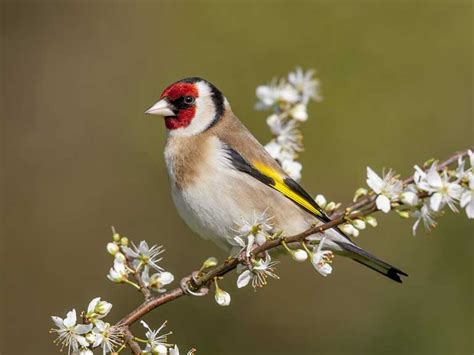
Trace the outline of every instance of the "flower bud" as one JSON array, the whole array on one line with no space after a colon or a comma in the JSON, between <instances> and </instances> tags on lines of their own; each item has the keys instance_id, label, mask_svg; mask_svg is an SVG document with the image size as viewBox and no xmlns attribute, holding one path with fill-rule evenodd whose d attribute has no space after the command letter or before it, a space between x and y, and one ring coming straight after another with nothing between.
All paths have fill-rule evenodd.
<instances>
[{"instance_id":1,"label":"flower bud","mask_svg":"<svg viewBox=\"0 0 474 355\"><path fill-rule=\"evenodd\" d=\"M106 301L101 301L96 305L95 309L95 313L98 314L99 318L103 318L103 317L107 316L110 311L112 307L112 304Z\"/></svg>"},{"instance_id":2,"label":"flower bud","mask_svg":"<svg viewBox=\"0 0 474 355\"><path fill-rule=\"evenodd\" d=\"M409 218L410 216L410 215L409 211L403 211L397 210L397 212L401 218Z\"/></svg>"},{"instance_id":3,"label":"flower bud","mask_svg":"<svg viewBox=\"0 0 474 355\"><path fill-rule=\"evenodd\" d=\"M120 240L121 245L126 246L128 245L129 241L127 237L122 237Z\"/></svg>"},{"instance_id":4,"label":"flower bud","mask_svg":"<svg viewBox=\"0 0 474 355\"><path fill-rule=\"evenodd\" d=\"M366 224L363 220L359 219L356 219L352 221L352 225L356 228L360 230L364 230L366 228Z\"/></svg>"},{"instance_id":5,"label":"flower bud","mask_svg":"<svg viewBox=\"0 0 474 355\"><path fill-rule=\"evenodd\" d=\"M315 198L315 201L321 208L325 208L327 204L327 200L326 199L322 194L318 194Z\"/></svg>"},{"instance_id":6,"label":"flower bud","mask_svg":"<svg viewBox=\"0 0 474 355\"><path fill-rule=\"evenodd\" d=\"M218 305L223 306L227 306L229 305L231 301L231 297L229 293L216 286L215 297L215 299Z\"/></svg>"},{"instance_id":7,"label":"flower bud","mask_svg":"<svg viewBox=\"0 0 474 355\"><path fill-rule=\"evenodd\" d=\"M119 251L119 246L115 243L109 242L106 247L109 254L114 255Z\"/></svg>"},{"instance_id":8,"label":"flower bud","mask_svg":"<svg viewBox=\"0 0 474 355\"><path fill-rule=\"evenodd\" d=\"M124 254L120 253L122 252L117 252L115 255L115 260L120 261L118 262L124 263L126 262L126 258L125 258Z\"/></svg>"},{"instance_id":9,"label":"flower bud","mask_svg":"<svg viewBox=\"0 0 474 355\"><path fill-rule=\"evenodd\" d=\"M353 202L357 201L360 197L365 195L369 192L368 191L366 188L360 188L356 190L353 200Z\"/></svg>"},{"instance_id":10,"label":"flower bud","mask_svg":"<svg viewBox=\"0 0 474 355\"><path fill-rule=\"evenodd\" d=\"M174 281L174 276L172 273L165 271L164 271L160 273L159 278L159 283L162 285L167 285Z\"/></svg>"},{"instance_id":11,"label":"flower bud","mask_svg":"<svg viewBox=\"0 0 474 355\"><path fill-rule=\"evenodd\" d=\"M418 198L417 194L411 191L406 191L400 194L400 201L404 204L411 206L415 206L418 202Z\"/></svg>"},{"instance_id":12,"label":"flower bud","mask_svg":"<svg viewBox=\"0 0 474 355\"><path fill-rule=\"evenodd\" d=\"M82 349L76 354L81 355L93 355L93 354L92 350L88 349Z\"/></svg>"},{"instance_id":13,"label":"flower bud","mask_svg":"<svg viewBox=\"0 0 474 355\"><path fill-rule=\"evenodd\" d=\"M120 236L118 233L114 233L112 238L114 242L119 242L121 237Z\"/></svg>"},{"instance_id":14,"label":"flower bud","mask_svg":"<svg viewBox=\"0 0 474 355\"><path fill-rule=\"evenodd\" d=\"M359 235L359 231L351 224L344 224L340 226L340 229L346 234L350 236L352 236L356 237Z\"/></svg>"},{"instance_id":15,"label":"flower bud","mask_svg":"<svg viewBox=\"0 0 474 355\"><path fill-rule=\"evenodd\" d=\"M365 222L371 226L374 227L376 227L378 223L377 222L376 218L372 216L368 216L365 218Z\"/></svg>"},{"instance_id":16,"label":"flower bud","mask_svg":"<svg viewBox=\"0 0 474 355\"><path fill-rule=\"evenodd\" d=\"M333 212L336 208L336 203L331 201L332 202L330 202L326 205L325 210L329 213Z\"/></svg>"},{"instance_id":17,"label":"flower bud","mask_svg":"<svg viewBox=\"0 0 474 355\"><path fill-rule=\"evenodd\" d=\"M299 249L295 249L293 255L293 259L298 262L303 262L307 260L308 256L307 252L305 250Z\"/></svg>"},{"instance_id":18,"label":"flower bud","mask_svg":"<svg viewBox=\"0 0 474 355\"><path fill-rule=\"evenodd\" d=\"M215 266L219 263L218 262L217 258L213 257L209 257L209 258L205 260L202 266L202 269L207 269Z\"/></svg>"}]
</instances>

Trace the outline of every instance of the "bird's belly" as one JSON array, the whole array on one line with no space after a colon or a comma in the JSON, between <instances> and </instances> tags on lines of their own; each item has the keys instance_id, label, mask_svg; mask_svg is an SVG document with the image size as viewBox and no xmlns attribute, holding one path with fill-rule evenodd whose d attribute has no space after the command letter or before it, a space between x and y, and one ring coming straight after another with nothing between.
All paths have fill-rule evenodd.
<instances>
[{"instance_id":1,"label":"bird's belly","mask_svg":"<svg viewBox=\"0 0 474 355\"><path fill-rule=\"evenodd\" d=\"M236 229L243 220L251 222L258 215L265 212L268 217L272 217L271 221L276 231L283 231L287 236L304 231L315 219L278 192L263 184L251 177L241 173L231 171L225 174L216 173L209 176L209 179L200 179L200 182L182 189L172 188L173 200L180 215L193 231L205 239L209 239L225 250L230 251L235 244L233 239L236 235Z\"/></svg>"}]
</instances>

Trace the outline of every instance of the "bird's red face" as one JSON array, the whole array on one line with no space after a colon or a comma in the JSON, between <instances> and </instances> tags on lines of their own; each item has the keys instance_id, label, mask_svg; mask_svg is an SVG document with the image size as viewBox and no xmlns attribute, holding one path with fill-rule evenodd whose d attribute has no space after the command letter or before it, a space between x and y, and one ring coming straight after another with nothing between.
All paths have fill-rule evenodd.
<instances>
[{"instance_id":1,"label":"bird's red face","mask_svg":"<svg viewBox=\"0 0 474 355\"><path fill-rule=\"evenodd\" d=\"M218 121L225 111L225 99L221 92L213 85L203 79L193 77L181 80L171 85L164 90L160 97L159 101L149 109L145 113L163 116L165 119L165 124L170 135L177 136L189 136L198 134L208 129Z\"/></svg>"},{"instance_id":2,"label":"bird's red face","mask_svg":"<svg viewBox=\"0 0 474 355\"><path fill-rule=\"evenodd\" d=\"M165 116L165 124L168 129L172 130L189 126L196 113L196 100L198 96L198 91L194 83L178 82L166 88L161 95L161 100L165 100L169 103L169 108L173 111L173 115Z\"/></svg>"}]
</instances>

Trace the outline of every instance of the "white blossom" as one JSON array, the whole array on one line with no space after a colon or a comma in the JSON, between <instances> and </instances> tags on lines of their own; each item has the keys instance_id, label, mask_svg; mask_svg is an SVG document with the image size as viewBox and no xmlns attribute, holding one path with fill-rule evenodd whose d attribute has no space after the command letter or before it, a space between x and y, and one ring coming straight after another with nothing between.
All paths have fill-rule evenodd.
<instances>
[{"instance_id":1,"label":"white blossom","mask_svg":"<svg viewBox=\"0 0 474 355\"><path fill-rule=\"evenodd\" d=\"M143 351L144 354L167 354L167 349L171 345L167 343L167 337L172 333L170 332L159 335L160 331L166 327L166 321L156 330L152 330L149 326L145 321L141 320L141 323L147 330L146 334L147 342L145 349Z\"/></svg>"},{"instance_id":2,"label":"white blossom","mask_svg":"<svg viewBox=\"0 0 474 355\"><path fill-rule=\"evenodd\" d=\"M164 252L164 250L162 246L153 245L150 249L146 241L141 241L138 247L132 243L132 248L127 247L123 247L125 254L130 258L132 258L132 265L137 269L143 266L148 265L158 271L163 271L163 268L156 264L163 259L158 256Z\"/></svg>"},{"instance_id":3,"label":"white blossom","mask_svg":"<svg viewBox=\"0 0 474 355\"><path fill-rule=\"evenodd\" d=\"M301 180L301 176L302 164L296 161L292 160L283 160L281 164L282 168L292 179L296 181L300 181Z\"/></svg>"},{"instance_id":4,"label":"white blossom","mask_svg":"<svg viewBox=\"0 0 474 355\"><path fill-rule=\"evenodd\" d=\"M270 83L271 84L258 86L256 90L256 95L259 101L257 102L256 109L267 109L272 107L276 105L285 104L290 104L294 103L298 101L299 97L297 90L291 85L282 80L278 81L274 80Z\"/></svg>"},{"instance_id":5,"label":"white blossom","mask_svg":"<svg viewBox=\"0 0 474 355\"><path fill-rule=\"evenodd\" d=\"M92 300L91 301L88 306L86 315L88 319L99 319L103 318L108 315L112 307L112 304L106 301L102 301L100 297L97 297Z\"/></svg>"},{"instance_id":6,"label":"white blossom","mask_svg":"<svg viewBox=\"0 0 474 355\"><path fill-rule=\"evenodd\" d=\"M116 259L115 258L113 267L109 270L109 274L107 276L109 280L116 283L120 283L125 282L128 278L128 271L125 264Z\"/></svg>"},{"instance_id":7,"label":"white blossom","mask_svg":"<svg viewBox=\"0 0 474 355\"><path fill-rule=\"evenodd\" d=\"M425 174L418 171L421 169L417 169L418 176L415 181L419 189L423 190L431 194L430 199L430 208L435 212L439 211L447 204L455 213L457 209L454 203L461 197L462 187L456 182L449 181L448 175L445 171L440 174L437 170L437 164L432 164L430 168Z\"/></svg>"},{"instance_id":8,"label":"white blossom","mask_svg":"<svg viewBox=\"0 0 474 355\"><path fill-rule=\"evenodd\" d=\"M386 213L390 212L391 206L391 200L396 199L402 190L402 185L401 181L395 178L393 173L394 172L390 171L381 178L369 167L367 167L367 183L370 188L378 195L375 202L378 209Z\"/></svg>"},{"instance_id":9,"label":"white blossom","mask_svg":"<svg viewBox=\"0 0 474 355\"><path fill-rule=\"evenodd\" d=\"M267 216L265 211L262 213L258 213L254 211L252 220L247 220L242 217L240 224L238 224L234 230L237 234L233 239L236 245L241 248L240 251L246 250L246 256L249 257L254 244L261 245L270 237L273 230L273 226L271 222L272 218Z\"/></svg>"},{"instance_id":10,"label":"white blossom","mask_svg":"<svg viewBox=\"0 0 474 355\"><path fill-rule=\"evenodd\" d=\"M237 284L238 288L246 287L250 282L255 290L258 287L262 287L266 285L268 276L276 279L280 278L273 272L275 271L274 266L279 262L275 261L271 261L270 253L266 253L265 259L252 260L252 265L247 269L240 274L237 280Z\"/></svg>"},{"instance_id":11,"label":"white blossom","mask_svg":"<svg viewBox=\"0 0 474 355\"><path fill-rule=\"evenodd\" d=\"M282 146L274 140L272 140L264 146L265 149L274 160L280 161L284 159L286 154L286 157L291 157L291 155L289 156L285 153Z\"/></svg>"},{"instance_id":12,"label":"white blossom","mask_svg":"<svg viewBox=\"0 0 474 355\"><path fill-rule=\"evenodd\" d=\"M306 105L310 98L316 101L321 101L321 97L319 93L320 87L319 81L313 77L314 73L314 70L309 70L305 72L300 68L298 67L294 72L290 72L288 76L288 81L294 86L297 91L301 96L301 101Z\"/></svg>"},{"instance_id":13,"label":"white blossom","mask_svg":"<svg viewBox=\"0 0 474 355\"><path fill-rule=\"evenodd\" d=\"M124 332L122 327L117 326L113 326L101 320L97 320L94 327L93 332L95 335L95 340L92 346L95 348L99 346L102 348L102 353L104 354L112 352L122 345L123 343Z\"/></svg>"},{"instance_id":14,"label":"white blossom","mask_svg":"<svg viewBox=\"0 0 474 355\"><path fill-rule=\"evenodd\" d=\"M416 220L412 228L412 231L413 235L416 235L416 231L420 222L422 221L426 230L429 231L436 225L435 219L434 221L435 216L434 214L426 204L422 204L424 205L419 209L417 209L412 212L412 216L416 218Z\"/></svg>"},{"instance_id":15,"label":"white blossom","mask_svg":"<svg viewBox=\"0 0 474 355\"><path fill-rule=\"evenodd\" d=\"M302 139L302 135L298 127L297 121L293 120L285 120L279 115L274 114L267 118L267 123L270 128L274 138L272 141L273 145L268 148L273 153L273 157L277 160L294 158L297 152L303 151Z\"/></svg>"},{"instance_id":16,"label":"white blossom","mask_svg":"<svg viewBox=\"0 0 474 355\"><path fill-rule=\"evenodd\" d=\"M143 271L141 275L143 283L144 283L145 287L160 293L166 292L166 289L162 286L166 286L174 281L174 275L171 273L166 271L162 271L155 273L150 276L150 271L149 267L145 266Z\"/></svg>"},{"instance_id":17,"label":"white blossom","mask_svg":"<svg viewBox=\"0 0 474 355\"><path fill-rule=\"evenodd\" d=\"M275 137L275 141L282 147L283 153L279 154L288 159L289 157L294 158L296 157L297 153L303 151L303 137L300 131L297 127L296 121L291 120L281 126L279 133Z\"/></svg>"},{"instance_id":18,"label":"white blossom","mask_svg":"<svg viewBox=\"0 0 474 355\"><path fill-rule=\"evenodd\" d=\"M88 343L85 337L86 333L90 332L93 326L92 324L77 324L77 317L75 309L71 310L73 311L68 312L65 319L55 316L51 317L57 329L51 329L51 332L55 332L58 336L54 342L59 345L61 345L61 349L66 346L68 350L68 355L74 352L78 352L81 347L88 347Z\"/></svg>"},{"instance_id":19,"label":"white blossom","mask_svg":"<svg viewBox=\"0 0 474 355\"><path fill-rule=\"evenodd\" d=\"M332 268L331 264L334 257L332 251L325 250L325 251L322 250L324 243L326 237L323 237L320 242L317 248L315 249L311 259L311 263L320 274L325 277L332 273Z\"/></svg>"}]
</instances>

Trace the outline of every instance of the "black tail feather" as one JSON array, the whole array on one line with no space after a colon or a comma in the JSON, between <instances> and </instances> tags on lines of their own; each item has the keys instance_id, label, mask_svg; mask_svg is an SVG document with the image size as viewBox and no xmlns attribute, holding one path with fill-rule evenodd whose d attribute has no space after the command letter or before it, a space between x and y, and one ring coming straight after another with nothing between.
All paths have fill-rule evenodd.
<instances>
[{"instance_id":1,"label":"black tail feather","mask_svg":"<svg viewBox=\"0 0 474 355\"><path fill-rule=\"evenodd\" d=\"M372 255L356 245L342 242L336 243L341 246L345 251L349 252L351 258L357 262L362 264L379 273L397 282L402 283L402 280L400 276L408 276L408 274L398 269Z\"/></svg>"}]
</instances>

